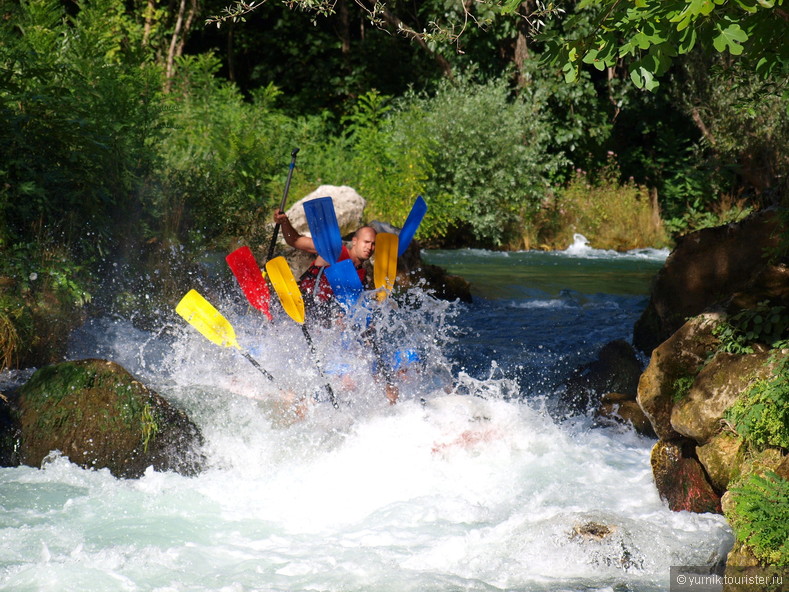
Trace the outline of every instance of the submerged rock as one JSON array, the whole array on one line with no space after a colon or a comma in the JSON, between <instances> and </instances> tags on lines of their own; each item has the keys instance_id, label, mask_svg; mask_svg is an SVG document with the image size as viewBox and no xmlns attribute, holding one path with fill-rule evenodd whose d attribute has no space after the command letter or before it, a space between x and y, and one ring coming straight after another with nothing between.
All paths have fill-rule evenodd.
<instances>
[{"instance_id":1,"label":"submerged rock","mask_svg":"<svg viewBox=\"0 0 789 592\"><path fill-rule=\"evenodd\" d=\"M636 432L645 436L654 438L656 435L649 419L641 408L633 395L618 393L607 393L601 397L600 404L595 412L596 418L602 418L631 426Z\"/></svg>"},{"instance_id":2,"label":"submerged rock","mask_svg":"<svg viewBox=\"0 0 789 592\"><path fill-rule=\"evenodd\" d=\"M203 442L199 429L186 415L137 380L118 364L103 360L89 359L63 363L39 369L21 389L12 409L17 431L16 459L18 463L37 467L53 451L59 451L77 465L92 469L108 468L115 477L132 478L141 476L149 466L160 471L172 470L189 475L199 472L203 461L199 449Z\"/></svg>"},{"instance_id":3,"label":"submerged rock","mask_svg":"<svg viewBox=\"0 0 789 592\"><path fill-rule=\"evenodd\" d=\"M632 346L624 340L615 340L603 346L595 360L576 369L564 383L558 402L559 413L566 414L586 413L604 394L613 392L620 393L635 401L642 366Z\"/></svg>"}]
</instances>

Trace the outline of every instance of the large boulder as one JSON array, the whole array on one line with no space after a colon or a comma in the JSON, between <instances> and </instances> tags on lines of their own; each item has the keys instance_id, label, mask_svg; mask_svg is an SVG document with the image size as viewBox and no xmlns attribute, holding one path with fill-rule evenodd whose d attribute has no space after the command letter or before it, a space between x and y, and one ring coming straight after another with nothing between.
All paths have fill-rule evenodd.
<instances>
[{"instance_id":1,"label":"large boulder","mask_svg":"<svg viewBox=\"0 0 789 592\"><path fill-rule=\"evenodd\" d=\"M776 210L763 210L738 223L696 231L679 238L676 246L655 278L648 306L634 328L634 345L647 354L683 325L686 319L699 314L715 304L728 299L732 294L745 290L768 266L765 255L779 244L781 231L781 222Z\"/></svg>"},{"instance_id":2,"label":"large boulder","mask_svg":"<svg viewBox=\"0 0 789 592\"><path fill-rule=\"evenodd\" d=\"M288 209L286 213L291 223L299 233L311 236L304 211L304 203L313 199L331 196L340 230L342 236L347 237L356 231L363 223L364 210L366 206L366 200L351 187L345 186L321 185L314 191L296 202Z\"/></svg>"},{"instance_id":3,"label":"large boulder","mask_svg":"<svg viewBox=\"0 0 789 592\"><path fill-rule=\"evenodd\" d=\"M673 428L671 421L672 413L675 401L681 394L683 386L692 382L709 355L719 343L712 330L721 315L710 313L690 319L668 339L653 350L648 366L639 379L637 400L649 419L658 437L665 440L681 439L682 435Z\"/></svg>"},{"instance_id":4,"label":"large boulder","mask_svg":"<svg viewBox=\"0 0 789 592\"><path fill-rule=\"evenodd\" d=\"M139 382L118 364L104 360L88 359L57 364L40 369L22 387L12 408L17 433L16 462L37 467L52 451L58 451L80 466L92 469L108 468L114 476L124 478L140 477L149 466L161 471L171 470L190 475L200 471L203 461L200 449L203 442L199 429L185 414Z\"/></svg>"},{"instance_id":5,"label":"large boulder","mask_svg":"<svg viewBox=\"0 0 789 592\"><path fill-rule=\"evenodd\" d=\"M768 377L772 372L773 364L768 363L770 356L769 352L740 355L719 352L708 362L695 378L691 387L673 406L670 417L671 427L680 434L693 440L700 445L707 444L721 429L721 419L724 413L754 381Z\"/></svg>"},{"instance_id":6,"label":"large boulder","mask_svg":"<svg viewBox=\"0 0 789 592\"><path fill-rule=\"evenodd\" d=\"M696 448L696 455L706 472L716 492L721 493L726 491L730 483L735 481L740 477L742 466L745 461L746 447L744 440L740 437L729 432L723 431L714 436L709 442Z\"/></svg>"}]
</instances>

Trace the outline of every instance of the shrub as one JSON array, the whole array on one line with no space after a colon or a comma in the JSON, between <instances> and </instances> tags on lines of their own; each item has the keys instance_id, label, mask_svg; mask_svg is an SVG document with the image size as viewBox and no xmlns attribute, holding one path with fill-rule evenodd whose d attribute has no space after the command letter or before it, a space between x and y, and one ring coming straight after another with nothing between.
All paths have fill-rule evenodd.
<instances>
[{"instance_id":1,"label":"shrub","mask_svg":"<svg viewBox=\"0 0 789 592\"><path fill-rule=\"evenodd\" d=\"M552 222L549 227L553 234L544 238L556 244L565 246L572 243L573 233L583 234L595 248L623 250L646 247L664 247L667 240L661 221L653 209L647 190L631 181L620 183L618 169L612 153L607 164L596 176L579 169L566 187L558 190L555 201L547 206Z\"/></svg>"},{"instance_id":2,"label":"shrub","mask_svg":"<svg viewBox=\"0 0 789 592\"><path fill-rule=\"evenodd\" d=\"M748 545L759 560L769 565L789 565L789 482L770 470L764 475L752 475L739 486L731 489L732 497L732 510L725 512L738 540Z\"/></svg>"},{"instance_id":3,"label":"shrub","mask_svg":"<svg viewBox=\"0 0 789 592\"><path fill-rule=\"evenodd\" d=\"M512 97L505 78L476 84L468 78L461 78L454 82L444 80L433 95L410 93L405 98L396 125L402 136L422 137L427 143L432 172L425 183L425 196L429 203L438 202L438 208L428 216L440 215L446 228L455 227L470 231L473 242L494 246L519 242L523 226L535 214L544 195L549 175L556 167L556 157L545 156L549 132L544 124L545 112L542 100L525 89L518 97Z\"/></svg>"},{"instance_id":4,"label":"shrub","mask_svg":"<svg viewBox=\"0 0 789 592\"><path fill-rule=\"evenodd\" d=\"M785 356L778 362L771 378L756 381L724 414L724 418L728 420L739 434L751 445L760 449L771 446L789 449L789 357Z\"/></svg>"},{"instance_id":5,"label":"shrub","mask_svg":"<svg viewBox=\"0 0 789 592\"><path fill-rule=\"evenodd\" d=\"M761 343L771 348L777 348L787 339L789 328L789 310L783 305L772 305L767 301L762 301L755 308L742 310L716 325L712 333L720 340L719 351L738 354L753 352L752 343Z\"/></svg>"}]
</instances>

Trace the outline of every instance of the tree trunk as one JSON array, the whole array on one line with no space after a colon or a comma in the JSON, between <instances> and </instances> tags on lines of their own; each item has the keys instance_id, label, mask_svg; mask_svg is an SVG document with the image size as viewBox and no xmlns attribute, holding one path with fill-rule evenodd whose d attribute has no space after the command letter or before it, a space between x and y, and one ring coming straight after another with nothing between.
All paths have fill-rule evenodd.
<instances>
[{"instance_id":1,"label":"tree trunk","mask_svg":"<svg viewBox=\"0 0 789 592\"><path fill-rule=\"evenodd\" d=\"M524 19L519 19L517 27L517 35L514 48L513 60L517 74L517 88L523 88L529 81L524 71L524 64L531 56L528 44L528 22ZM524 2L520 5L528 12L530 2Z\"/></svg>"},{"instance_id":2,"label":"tree trunk","mask_svg":"<svg viewBox=\"0 0 789 592\"><path fill-rule=\"evenodd\" d=\"M190 29L197 12L197 0L191 0L187 13L187 0L180 0L178 10L176 21L171 39L166 62L166 90L170 91L171 81L174 71L174 64L175 58L182 55L186 37Z\"/></svg>"},{"instance_id":3,"label":"tree trunk","mask_svg":"<svg viewBox=\"0 0 789 592\"><path fill-rule=\"evenodd\" d=\"M337 6L339 21L339 28L338 35L341 41L341 51L343 56L346 57L350 55L351 49L350 22L350 17L346 0L339 0Z\"/></svg>"},{"instance_id":4,"label":"tree trunk","mask_svg":"<svg viewBox=\"0 0 789 592\"><path fill-rule=\"evenodd\" d=\"M155 0L147 0L144 12L144 25L142 45L147 46L149 42L151 33L153 26L153 20L155 12Z\"/></svg>"}]
</instances>

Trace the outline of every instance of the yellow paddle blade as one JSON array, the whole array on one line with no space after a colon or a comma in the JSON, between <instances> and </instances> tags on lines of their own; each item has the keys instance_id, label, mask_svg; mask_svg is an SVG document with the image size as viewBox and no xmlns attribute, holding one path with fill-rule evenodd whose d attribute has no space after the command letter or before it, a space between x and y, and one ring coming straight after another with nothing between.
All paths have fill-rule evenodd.
<instances>
[{"instance_id":1,"label":"yellow paddle blade","mask_svg":"<svg viewBox=\"0 0 789 592\"><path fill-rule=\"evenodd\" d=\"M287 262L284 257L279 256L269 261L265 265L269 280L272 284L277 294L286 313L295 321L300 324L303 324L305 319L305 311L302 296L291 270Z\"/></svg>"},{"instance_id":2,"label":"yellow paddle blade","mask_svg":"<svg viewBox=\"0 0 789 592\"><path fill-rule=\"evenodd\" d=\"M192 289L183 297L176 307L176 312L208 339L216 344L227 347L234 347L240 349L236 339L235 332L231 324L222 315L219 311L215 308L201 295L196 290Z\"/></svg>"},{"instance_id":3,"label":"yellow paddle blade","mask_svg":"<svg viewBox=\"0 0 789 592\"><path fill-rule=\"evenodd\" d=\"M398 239L397 235L389 233L378 233L376 237L374 275L374 283L375 287L378 292L376 296L379 300L383 300L393 288L396 279L398 251Z\"/></svg>"}]
</instances>

